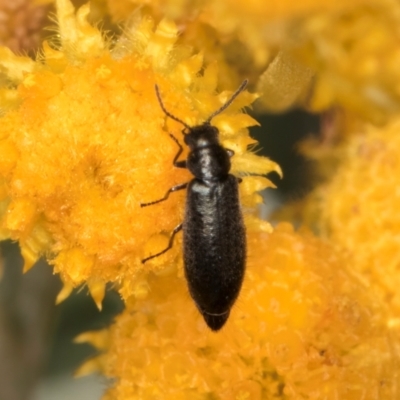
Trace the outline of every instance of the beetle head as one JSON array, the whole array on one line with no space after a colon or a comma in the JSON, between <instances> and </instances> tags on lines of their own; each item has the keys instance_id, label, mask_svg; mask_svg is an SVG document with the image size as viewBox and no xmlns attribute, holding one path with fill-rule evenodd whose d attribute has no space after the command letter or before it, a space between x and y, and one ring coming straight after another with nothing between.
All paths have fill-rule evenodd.
<instances>
[{"instance_id":1,"label":"beetle head","mask_svg":"<svg viewBox=\"0 0 400 400\"><path fill-rule=\"evenodd\" d=\"M200 148L219 143L218 137L219 133L218 129L214 126L205 123L205 124L195 126L190 128L189 130L185 129L183 130L185 143L189 146L190 149Z\"/></svg>"},{"instance_id":2,"label":"beetle head","mask_svg":"<svg viewBox=\"0 0 400 400\"><path fill-rule=\"evenodd\" d=\"M221 107L211 114L203 124L191 127L183 121L172 114L168 112L163 103L159 89L158 85L155 85L156 93L159 103L162 109L167 116L176 121L180 123L185 127L183 131L185 138L185 143L192 147L193 143L196 148L195 142L199 142L202 143L203 138L208 138L210 141L214 135L217 139L219 132L217 128L211 125L211 120L216 116L225 110L246 87L249 80L245 79L240 86L233 94Z\"/></svg>"}]
</instances>

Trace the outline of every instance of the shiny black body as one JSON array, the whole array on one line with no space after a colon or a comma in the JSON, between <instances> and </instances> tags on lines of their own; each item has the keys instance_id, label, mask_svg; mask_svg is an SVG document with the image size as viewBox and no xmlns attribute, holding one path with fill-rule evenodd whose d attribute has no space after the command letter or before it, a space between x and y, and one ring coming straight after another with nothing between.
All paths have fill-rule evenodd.
<instances>
[{"instance_id":1,"label":"shiny black body","mask_svg":"<svg viewBox=\"0 0 400 400\"><path fill-rule=\"evenodd\" d=\"M167 248L162 251L143 260L143 262L162 254L172 247L173 239L177 232L183 228L183 246L185 274L191 296L210 329L217 331L222 328L229 316L231 309L239 294L245 273L246 251L246 242L245 231L239 199L238 185L240 180L229 173L231 167L230 158L234 153L222 147L219 141L219 130L210 124L211 118L227 107L246 85L246 80L231 99L202 125L190 127L167 112L164 107L157 89L157 93L164 113L185 125L184 140L191 150L186 161L177 161L183 149L174 136L170 135L180 147L173 164L180 168L188 168L195 178L187 184L179 185L170 189L162 199L141 205L146 206L166 200L171 192L187 188L184 223L175 228Z\"/></svg>"},{"instance_id":2,"label":"shiny black body","mask_svg":"<svg viewBox=\"0 0 400 400\"><path fill-rule=\"evenodd\" d=\"M229 173L230 167L230 153L221 146L218 141L218 132L215 127L208 125L202 125L192 129L185 137L185 141L191 148L187 161L187 167L195 177L189 184L187 190L185 217L183 224L183 237L185 273L191 295L208 326L213 330L219 330L228 319L230 311L240 291L244 275L246 255L246 241L245 232L238 194L238 179Z\"/></svg>"}]
</instances>

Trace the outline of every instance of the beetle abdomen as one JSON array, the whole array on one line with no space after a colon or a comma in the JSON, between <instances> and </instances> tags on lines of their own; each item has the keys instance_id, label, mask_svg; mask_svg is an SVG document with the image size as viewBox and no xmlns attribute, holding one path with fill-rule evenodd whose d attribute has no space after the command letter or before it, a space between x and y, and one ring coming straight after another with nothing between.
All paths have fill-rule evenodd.
<instances>
[{"instance_id":1,"label":"beetle abdomen","mask_svg":"<svg viewBox=\"0 0 400 400\"><path fill-rule=\"evenodd\" d=\"M246 245L245 230L238 195L238 180L232 175L228 175L225 179L209 184L195 179L188 185L186 204L186 213L183 226L183 232L185 271L190 293L196 304L210 328L214 330L220 329L228 318L230 310L239 294L245 272Z\"/></svg>"}]
</instances>

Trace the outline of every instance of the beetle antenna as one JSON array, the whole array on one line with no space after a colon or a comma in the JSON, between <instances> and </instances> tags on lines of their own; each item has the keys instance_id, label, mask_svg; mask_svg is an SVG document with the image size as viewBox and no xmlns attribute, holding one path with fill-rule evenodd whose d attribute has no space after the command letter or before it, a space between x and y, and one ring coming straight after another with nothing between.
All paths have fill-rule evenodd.
<instances>
[{"instance_id":1,"label":"beetle antenna","mask_svg":"<svg viewBox=\"0 0 400 400\"><path fill-rule=\"evenodd\" d=\"M239 87L233 94L230 99L216 111L212 113L204 123L206 124L210 124L211 120L216 116L225 110L246 87L248 83L248 79L245 79Z\"/></svg>"},{"instance_id":2,"label":"beetle antenna","mask_svg":"<svg viewBox=\"0 0 400 400\"><path fill-rule=\"evenodd\" d=\"M155 88L157 97L160 105L163 111L167 116L176 121L180 123L184 126L189 130L191 129L191 127L183 121L176 117L174 115L167 111L163 103L159 89L158 85L156 83Z\"/></svg>"}]
</instances>

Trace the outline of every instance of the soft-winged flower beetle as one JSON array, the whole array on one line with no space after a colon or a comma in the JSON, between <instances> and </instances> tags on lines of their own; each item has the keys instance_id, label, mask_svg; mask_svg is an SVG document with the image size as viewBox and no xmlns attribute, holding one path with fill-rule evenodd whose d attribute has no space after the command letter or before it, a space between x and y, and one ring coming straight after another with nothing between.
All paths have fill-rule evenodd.
<instances>
[{"instance_id":1,"label":"soft-winged flower beetle","mask_svg":"<svg viewBox=\"0 0 400 400\"><path fill-rule=\"evenodd\" d=\"M178 168L187 168L195 177L189 182L175 186L169 189L162 199L142 204L141 207L153 205L166 200L172 192L187 188L186 204L184 221L174 229L167 247L162 251L143 259L143 263L168 251L173 245L174 236L183 229L183 249L185 274L191 296L209 328L214 331L220 330L227 321L231 309L239 294L244 277L246 257L246 242L245 229L239 199L238 185L242 180L229 173L231 166L230 158L234 155L233 151L222 147L219 140L219 130L211 124L211 120L226 109L245 88L249 81L245 80L229 99L202 124L191 127L167 111L163 103L158 86L155 87L158 100L163 111L167 116L183 125L184 143L189 146L190 151L186 160L178 161L182 151L182 147L174 135L169 134L179 148L172 164Z\"/></svg>"}]
</instances>

